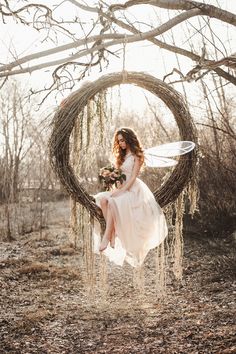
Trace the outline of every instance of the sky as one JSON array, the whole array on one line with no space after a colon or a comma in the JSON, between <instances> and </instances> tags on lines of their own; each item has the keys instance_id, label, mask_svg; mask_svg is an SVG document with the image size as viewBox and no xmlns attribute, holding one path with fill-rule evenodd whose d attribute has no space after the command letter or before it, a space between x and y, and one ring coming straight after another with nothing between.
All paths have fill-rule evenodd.
<instances>
[{"instance_id":1,"label":"sky","mask_svg":"<svg viewBox=\"0 0 236 354\"><path fill-rule=\"evenodd\" d=\"M11 61L16 55L16 52L19 57L38 51L44 50L59 45L72 41L60 33L57 38L54 36L54 42L44 40L46 32L44 30L41 34L37 31L21 24L16 24L14 20L8 19L6 24L0 24L1 44L0 63L7 63ZM143 71L162 79L166 73L170 73L177 64L175 55L153 46L148 41L127 45L125 49L125 69L133 71ZM136 6L128 11L130 18L134 20L147 21L156 25L157 22L163 22L168 20L169 16L173 16L173 12L157 8L150 11L150 6ZM57 17L63 19L65 18L73 20L74 16L78 16L82 21L92 22L94 17L90 14L86 14L72 5L68 1L46 0L42 0L37 3L43 3L53 6L63 3L56 10ZM236 35L235 31L232 27L213 19L211 23L214 28L217 44L221 49L224 47L218 37L223 41L226 47L231 48L232 52L236 52ZM43 88L45 84L49 85L51 68L38 71L31 74L26 74L17 76L17 80L21 82L23 86L36 88ZM146 103L141 90L133 89L131 85L125 85L122 90L122 103L127 106L127 110L142 109ZM123 65L124 53L120 52L119 58L112 56L110 60L110 64L108 69L104 69L101 73L96 69L90 72L90 75L86 79L93 80L100 76L109 72L118 71L122 71ZM44 105L43 113L48 109L53 109L69 92L60 91L55 95L51 95ZM186 28L178 26L174 30L174 35L179 45L187 46L186 39ZM230 0L222 0L220 3L223 8L232 12L236 13L236 1ZM193 62L180 56L180 65L184 68L184 74L193 67ZM188 92L192 92L192 96L196 96L198 88L194 83L187 86ZM83 34L78 24L74 24L70 27L78 33L78 37L82 38ZM173 85L177 90L182 91L181 83ZM191 20L193 26L198 26L198 18ZM204 2L215 5L220 1L214 0ZM18 1L10 1L14 4L16 9L19 6ZM146 25L140 25L143 31L148 29ZM87 4L93 6L95 1L87 1ZM169 32L165 38L171 40ZM106 1L109 3L121 2L119 1ZM60 58L61 54L57 54L54 58ZM179 78L176 74L173 79ZM208 41L207 47L211 45ZM227 42L229 38L230 46ZM206 27L206 36L208 36ZM79 85L73 89L79 88Z\"/></svg>"}]
</instances>

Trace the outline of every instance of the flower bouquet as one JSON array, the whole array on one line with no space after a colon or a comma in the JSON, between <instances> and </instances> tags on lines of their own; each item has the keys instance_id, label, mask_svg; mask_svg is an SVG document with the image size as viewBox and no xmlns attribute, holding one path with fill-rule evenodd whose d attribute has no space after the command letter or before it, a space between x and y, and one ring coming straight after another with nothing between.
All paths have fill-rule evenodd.
<instances>
[{"instance_id":1,"label":"flower bouquet","mask_svg":"<svg viewBox=\"0 0 236 354\"><path fill-rule=\"evenodd\" d=\"M100 169L99 176L99 180L102 185L104 190L107 191L111 190L114 185L117 189L126 179L126 175L121 171L123 170L116 168L112 165L108 166L107 166Z\"/></svg>"}]
</instances>

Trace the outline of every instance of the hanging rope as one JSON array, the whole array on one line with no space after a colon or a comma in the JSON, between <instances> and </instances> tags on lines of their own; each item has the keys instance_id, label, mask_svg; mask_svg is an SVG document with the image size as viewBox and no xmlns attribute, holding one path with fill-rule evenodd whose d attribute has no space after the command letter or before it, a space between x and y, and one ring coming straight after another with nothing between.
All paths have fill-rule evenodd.
<instances>
[{"instance_id":1,"label":"hanging rope","mask_svg":"<svg viewBox=\"0 0 236 354\"><path fill-rule=\"evenodd\" d=\"M122 82L125 83L126 83L127 79L127 71L125 70L126 58L126 50L127 38L125 33L125 35L123 45L123 66L122 75L123 79Z\"/></svg>"}]
</instances>

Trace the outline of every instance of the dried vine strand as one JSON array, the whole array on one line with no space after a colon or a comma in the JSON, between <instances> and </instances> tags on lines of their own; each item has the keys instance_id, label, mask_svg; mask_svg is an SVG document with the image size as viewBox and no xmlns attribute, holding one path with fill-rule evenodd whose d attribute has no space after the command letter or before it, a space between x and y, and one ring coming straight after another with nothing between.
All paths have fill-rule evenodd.
<instances>
[{"instance_id":1,"label":"dried vine strand","mask_svg":"<svg viewBox=\"0 0 236 354\"><path fill-rule=\"evenodd\" d=\"M197 142L196 133L187 105L180 94L163 82L147 74L128 72L126 77L122 72L106 75L94 82L84 84L81 89L71 95L55 115L54 127L50 142L51 161L61 181L75 200L81 204L78 209L79 221L78 234L83 240L83 247L85 274L85 282L90 293L94 292L96 277L95 267L100 269L100 284L104 293L108 294L107 265L101 257L99 267L95 266L96 258L93 252L92 222L96 218L104 228L104 220L98 207L93 203L92 198L86 191L85 187L93 194L93 172L98 170L100 158L101 144L107 137L106 130L109 125L110 117L106 115L106 89L124 83L134 84L147 90L161 98L174 115L178 127L181 140L191 140ZM183 191L187 185L190 193L191 202L194 204L191 210L196 209L196 203L197 199L195 174L197 170L197 158L196 151L193 151L183 158L181 156L177 165L165 180L160 189L154 191L154 196L162 208L166 206L168 213L170 232L167 240L158 247L156 253L156 286L158 295L163 296L166 290L167 278L170 272L170 265L174 265L172 271L177 279L181 280L182 274L183 241L182 232L184 208ZM134 280L140 289L145 289L144 278L142 271L134 276ZM76 146L73 170L71 166L70 155L71 146L69 140ZM70 139L70 135L75 126L74 139ZM175 213L175 230L171 224ZM75 212L74 205L71 211Z\"/></svg>"}]
</instances>

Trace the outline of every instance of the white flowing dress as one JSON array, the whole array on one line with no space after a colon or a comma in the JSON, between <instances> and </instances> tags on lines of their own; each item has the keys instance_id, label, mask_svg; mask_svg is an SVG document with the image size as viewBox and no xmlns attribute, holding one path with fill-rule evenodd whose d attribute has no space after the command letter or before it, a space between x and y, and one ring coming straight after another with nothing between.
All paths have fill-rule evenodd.
<instances>
[{"instance_id":1,"label":"white flowing dress","mask_svg":"<svg viewBox=\"0 0 236 354\"><path fill-rule=\"evenodd\" d=\"M113 198L110 191L98 193L95 197L96 203L100 207L100 200L105 197L108 199L108 207L110 207L114 219L115 231L115 249L111 248L110 244L103 253L111 261L118 265L122 266L125 260L134 267L140 266L143 262L149 250L155 248L164 240L168 233L166 221L163 211L155 199L153 194L146 184L137 177L130 189ZM135 161L133 153L129 153L126 157L121 169L126 175L126 184L131 176ZM94 232L94 252L98 253L101 240L99 223L95 221Z\"/></svg>"}]
</instances>

